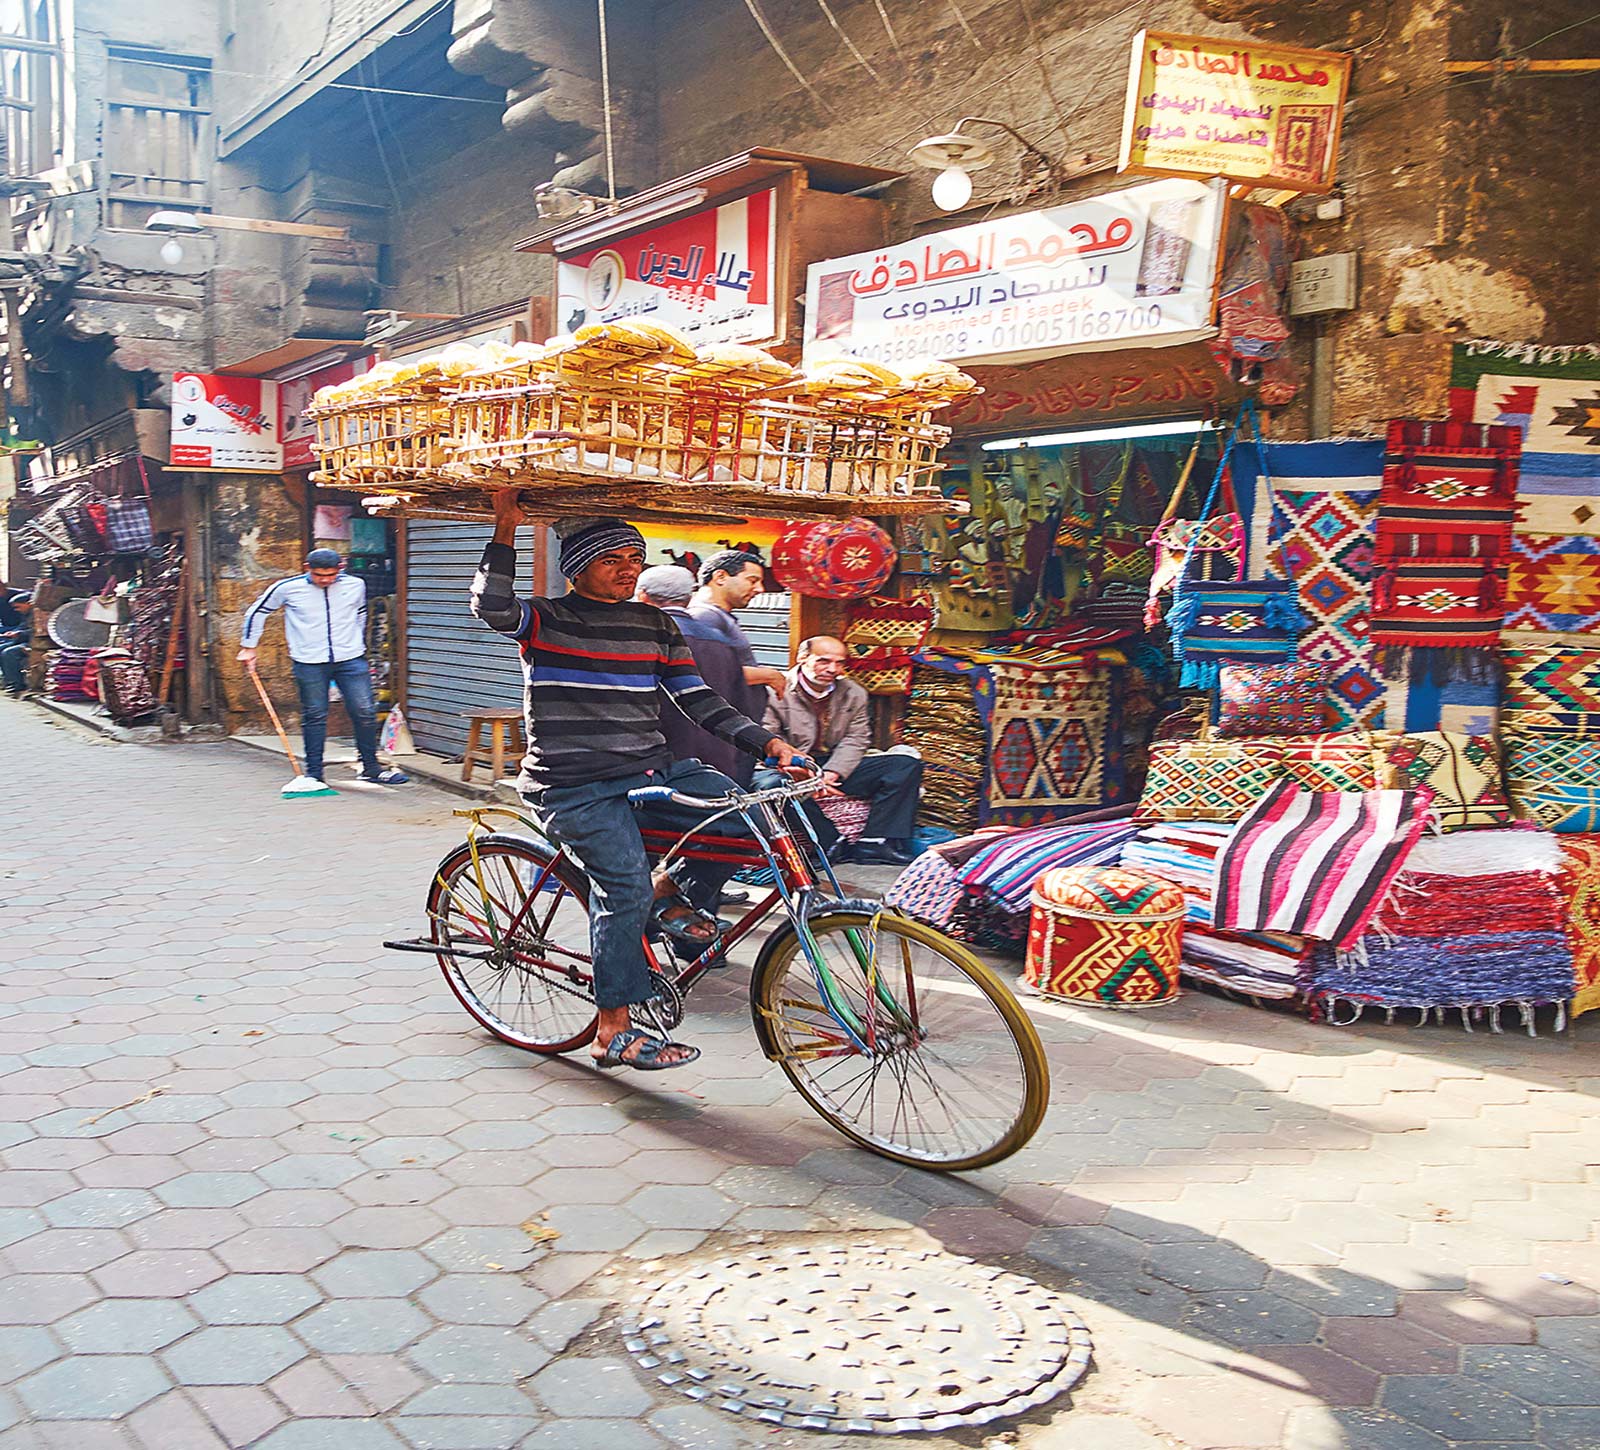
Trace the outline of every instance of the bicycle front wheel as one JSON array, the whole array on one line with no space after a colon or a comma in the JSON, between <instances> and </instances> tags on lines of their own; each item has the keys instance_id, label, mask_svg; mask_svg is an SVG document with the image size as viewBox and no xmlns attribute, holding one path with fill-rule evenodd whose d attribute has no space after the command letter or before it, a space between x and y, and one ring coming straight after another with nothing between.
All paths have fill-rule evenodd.
<instances>
[{"instance_id":1,"label":"bicycle front wheel","mask_svg":"<svg viewBox=\"0 0 1600 1450\"><path fill-rule=\"evenodd\" d=\"M546 1055L570 1051L591 1042L598 1026L588 939L587 879L565 860L556 861L550 849L512 836L487 835L457 848L440 864L428 893L427 913L439 963L450 989L472 1017L502 1041Z\"/></svg>"},{"instance_id":2,"label":"bicycle front wheel","mask_svg":"<svg viewBox=\"0 0 1600 1450\"><path fill-rule=\"evenodd\" d=\"M808 923L819 954L816 969L793 930L771 940L756 967L751 984L752 1013L762 1046L812 1108L848 1138L888 1159L937 1171L958 1171L990 1165L1019 1150L1036 1132L1048 1105L1049 1077L1043 1046L1033 1025L1006 987L976 957L933 927L896 915L841 911L815 917Z\"/></svg>"}]
</instances>

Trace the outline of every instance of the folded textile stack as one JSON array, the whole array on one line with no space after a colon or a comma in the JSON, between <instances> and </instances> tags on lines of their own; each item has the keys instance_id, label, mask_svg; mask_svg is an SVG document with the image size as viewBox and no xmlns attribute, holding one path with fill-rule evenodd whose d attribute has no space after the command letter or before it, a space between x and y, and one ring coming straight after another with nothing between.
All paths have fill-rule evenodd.
<instances>
[{"instance_id":1,"label":"folded textile stack","mask_svg":"<svg viewBox=\"0 0 1600 1450\"><path fill-rule=\"evenodd\" d=\"M1027 939L1032 885L1048 870L1066 866L1115 864L1134 830L1128 819L979 833L924 853L904 871L885 896L886 903L983 946L1020 953Z\"/></svg>"},{"instance_id":2,"label":"folded textile stack","mask_svg":"<svg viewBox=\"0 0 1600 1450\"><path fill-rule=\"evenodd\" d=\"M1573 952L1566 930L1560 874L1564 862L1559 838L1546 832L1482 830L1422 839L1412 851L1394 887L1353 949L1342 952L1323 942L1315 947L1307 980L1307 994L1317 1014L1342 1025L1360 1018L1366 1008L1417 1009L1442 1021L1447 1011L1459 1011L1469 1031L1474 1018L1486 1018L1498 1032L1503 1008L1515 1006L1531 1034L1535 1006L1568 1003L1575 995Z\"/></svg>"},{"instance_id":3,"label":"folded textile stack","mask_svg":"<svg viewBox=\"0 0 1600 1450\"><path fill-rule=\"evenodd\" d=\"M1311 951L1308 939L1289 933L1220 931L1212 926L1212 903L1217 860L1235 828L1223 823L1190 822L1152 826L1141 831L1124 848L1121 864L1149 872L1182 887L1187 901L1182 970L1186 976L1252 996L1272 1000L1290 1000L1297 995L1299 978Z\"/></svg>"},{"instance_id":4,"label":"folded textile stack","mask_svg":"<svg viewBox=\"0 0 1600 1450\"><path fill-rule=\"evenodd\" d=\"M55 651L50 658L47 677L51 697L58 701L92 701L98 699L98 668L91 651L62 648Z\"/></svg>"},{"instance_id":5,"label":"folded textile stack","mask_svg":"<svg viewBox=\"0 0 1600 1450\"><path fill-rule=\"evenodd\" d=\"M976 828L986 752L986 731L976 703L973 679L918 663L914 671L911 697L902 739L919 750L925 763L921 818L966 834Z\"/></svg>"}]
</instances>

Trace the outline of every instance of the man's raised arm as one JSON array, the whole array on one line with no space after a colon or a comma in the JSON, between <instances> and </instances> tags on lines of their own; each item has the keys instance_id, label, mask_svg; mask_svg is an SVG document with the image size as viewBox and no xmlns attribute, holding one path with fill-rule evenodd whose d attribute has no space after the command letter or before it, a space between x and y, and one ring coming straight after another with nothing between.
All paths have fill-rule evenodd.
<instances>
[{"instance_id":1,"label":"man's raised arm","mask_svg":"<svg viewBox=\"0 0 1600 1450\"><path fill-rule=\"evenodd\" d=\"M494 496L495 530L472 582L470 600L473 614L497 631L519 639L526 632L531 611L515 592L516 559L515 542L516 531L522 520L519 490L512 488L498 491Z\"/></svg>"}]
</instances>

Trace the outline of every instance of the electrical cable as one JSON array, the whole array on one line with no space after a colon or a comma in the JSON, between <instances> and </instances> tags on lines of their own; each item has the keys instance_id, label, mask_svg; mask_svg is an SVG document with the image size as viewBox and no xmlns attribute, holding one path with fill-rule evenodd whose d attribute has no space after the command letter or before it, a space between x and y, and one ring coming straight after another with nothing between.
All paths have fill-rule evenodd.
<instances>
[{"instance_id":1,"label":"electrical cable","mask_svg":"<svg viewBox=\"0 0 1600 1450\"><path fill-rule=\"evenodd\" d=\"M1034 14L1030 0L1018 0L1026 21L1032 56L1039 73L1043 89L1057 118L1057 123L1064 139L1070 144L1071 137L1061 103L1055 92L1048 67L1045 62L1038 36Z\"/></svg>"},{"instance_id":2,"label":"electrical cable","mask_svg":"<svg viewBox=\"0 0 1600 1450\"><path fill-rule=\"evenodd\" d=\"M754 0L744 0L745 7L758 26L769 45L785 66L818 107L828 119L833 119L833 113L811 82L797 66L779 41Z\"/></svg>"},{"instance_id":3,"label":"electrical cable","mask_svg":"<svg viewBox=\"0 0 1600 1450\"><path fill-rule=\"evenodd\" d=\"M617 200L614 146L606 0L597 0L602 93L604 148L608 202L613 203Z\"/></svg>"},{"instance_id":4,"label":"electrical cable","mask_svg":"<svg viewBox=\"0 0 1600 1450\"><path fill-rule=\"evenodd\" d=\"M817 4L833 29L837 32L842 42L855 60L879 86L885 84L883 78L866 57L845 32L826 0L817 0Z\"/></svg>"},{"instance_id":5,"label":"electrical cable","mask_svg":"<svg viewBox=\"0 0 1600 1450\"><path fill-rule=\"evenodd\" d=\"M955 15L961 27L974 48L982 54L984 49L981 42L960 6L957 0L948 0L949 7Z\"/></svg>"}]
</instances>

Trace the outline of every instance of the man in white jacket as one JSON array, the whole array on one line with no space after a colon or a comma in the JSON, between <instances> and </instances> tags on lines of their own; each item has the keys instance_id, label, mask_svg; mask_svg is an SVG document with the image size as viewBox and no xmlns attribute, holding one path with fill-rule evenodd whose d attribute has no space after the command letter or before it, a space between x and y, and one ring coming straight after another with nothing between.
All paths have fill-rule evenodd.
<instances>
[{"instance_id":1,"label":"man in white jacket","mask_svg":"<svg viewBox=\"0 0 1600 1450\"><path fill-rule=\"evenodd\" d=\"M320 547L307 554L305 574L273 583L247 610L238 659L251 666L270 612L284 610L286 638L301 702L305 775L321 781L330 688L337 687L352 721L364 782L390 785L407 783L408 777L396 768L383 769L377 758L378 725L366 648L367 594L365 581L343 572L343 560L335 550Z\"/></svg>"}]
</instances>

